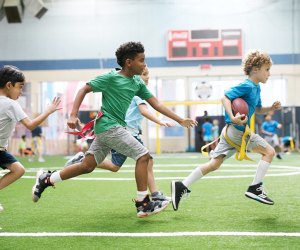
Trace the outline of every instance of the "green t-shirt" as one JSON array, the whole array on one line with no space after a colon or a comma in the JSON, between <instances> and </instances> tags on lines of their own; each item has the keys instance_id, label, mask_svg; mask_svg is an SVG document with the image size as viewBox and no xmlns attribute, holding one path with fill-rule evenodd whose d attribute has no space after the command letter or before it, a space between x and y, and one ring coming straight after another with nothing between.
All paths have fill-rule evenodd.
<instances>
[{"instance_id":1,"label":"green t-shirt","mask_svg":"<svg viewBox=\"0 0 300 250\"><path fill-rule=\"evenodd\" d=\"M126 126L125 117L128 108L134 96L138 96L145 101L153 96L139 76L127 77L121 75L116 71L111 71L111 72L98 76L94 79L87 83L87 84L91 86L93 92L102 92L102 104L101 111L104 115L99 119L97 119L95 126L95 133L98 134L108 130L113 127L117 125Z\"/></svg>"}]
</instances>

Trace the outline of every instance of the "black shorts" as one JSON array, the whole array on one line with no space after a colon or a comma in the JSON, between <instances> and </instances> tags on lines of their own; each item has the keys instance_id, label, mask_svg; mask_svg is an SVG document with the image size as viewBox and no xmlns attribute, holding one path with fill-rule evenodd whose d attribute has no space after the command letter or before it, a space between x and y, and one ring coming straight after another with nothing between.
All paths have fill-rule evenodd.
<instances>
[{"instance_id":1,"label":"black shorts","mask_svg":"<svg viewBox=\"0 0 300 250\"><path fill-rule=\"evenodd\" d=\"M6 151L0 151L0 168L5 169L10 165L13 164L13 163L18 161L15 157Z\"/></svg>"}]
</instances>

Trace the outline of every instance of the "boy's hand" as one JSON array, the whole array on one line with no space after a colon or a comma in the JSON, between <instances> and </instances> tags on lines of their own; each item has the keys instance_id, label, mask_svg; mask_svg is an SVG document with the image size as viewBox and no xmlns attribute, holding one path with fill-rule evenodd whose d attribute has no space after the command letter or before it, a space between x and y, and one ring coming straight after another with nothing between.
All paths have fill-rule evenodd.
<instances>
[{"instance_id":1,"label":"boy's hand","mask_svg":"<svg viewBox=\"0 0 300 250\"><path fill-rule=\"evenodd\" d=\"M68 127L72 129L76 129L77 123L81 124L79 123L81 123L78 117L72 116L71 115L67 122Z\"/></svg>"},{"instance_id":2,"label":"boy's hand","mask_svg":"<svg viewBox=\"0 0 300 250\"><path fill-rule=\"evenodd\" d=\"M56 111L62 109L61 106L59 109L58 105L59 106L61 102L61 98L59 97L54 97L54 98L51 104L47 107L47 111L51 114Z\"/></svg>"},{"instance_id":3,"label":"boy's hand","mask_svg":"<svg viewBox=\"0 0 300 250\"><path fill-rule=\"evenodd\" d=\"M240 125L244 125L246 124L248 120L248 116L243 115L245 114L239 115L237 113L237 115L231 118L231 121L235 124Z\"/></svg>"},{"instance_id":4,"label":"boy's hand","mask_svg":"<svg viewBox=\"0 0 300 250\"><path fill-rule=\"evenodd\" d=\"M179 124L184 127L190 128L198 124L198 122L192 119L188 118L185 119L181 122Z\"/></svg>"},{"instance_id":5,"label":"boy's hand","mask_svg":"<svg viewBox=\"0 0 300 250\"><path fill-rule=\"evenodd\" d=\"M281 109L281 102L279 101L277 101L273 103L272 106L272 110L277 110Z\"/></svg>"}]
</instances>

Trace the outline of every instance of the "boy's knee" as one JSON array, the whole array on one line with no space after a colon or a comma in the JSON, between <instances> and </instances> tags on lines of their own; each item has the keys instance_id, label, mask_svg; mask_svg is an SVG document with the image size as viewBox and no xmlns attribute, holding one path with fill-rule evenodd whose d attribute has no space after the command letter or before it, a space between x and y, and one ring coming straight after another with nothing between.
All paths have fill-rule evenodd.
<instances>
[{"instance_id":1,"label":"boy's knee","mask_svg":"<svg viewBox=\"0 0 300 250\"><path fill-rule=\"evenodd\" d=\"M150 159L150 157L149 153L146 154L140 157L137 161L147 161L147 163Z\"/></svg>"},{"instance_id":2,"label":"boy's knee","mask_svg":"<svg viewBox=\"0 0 300 250\"><path fill-rule=\"evenodd\" d=\"M25 169L23 166L19 166L18 169L18 173L21 177L22 176L24 175L26 170Z\"/></svg>"},{"instance_id":3,"label":"boy's knee","mask_svg":"<svg viewBox=\"0 0 300 250\"><path fill-rule=\"evenodd\" d=\"M272 158L276 155L276 152L274 148L272 147L268 147L266 153L266 155Z\"/></svg>"}]
</instances>

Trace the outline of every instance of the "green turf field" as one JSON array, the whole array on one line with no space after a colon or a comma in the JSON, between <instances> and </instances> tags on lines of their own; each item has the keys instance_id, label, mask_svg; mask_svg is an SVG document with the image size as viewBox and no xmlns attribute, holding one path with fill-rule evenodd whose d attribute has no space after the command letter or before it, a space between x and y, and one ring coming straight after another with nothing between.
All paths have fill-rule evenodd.
<instances>
[{"instance_id":1,"label":"green turf field","mask_svg":"<svg viewBox=\"0 0 300 250\"><path fill-rule=\"evenodd\" d=\"M178 211L174 212L171 205L160 214L141 219L137 218L134 204L132 200L137 193L134 178L134 162L129 159L118 173L112 173L102 170L57 184L55 189L47 188L38 204L31 201L31 189L35 181L35 173L40 168L60 169L66 160L61 156L46 157L46 163L29 163L26 158L19 158L28 171L24 177L0 192L0 201L6 209L0 215L0 249L300 249L300 243L300 155L286 155L282 161L275 159L265 179L268 194L275 202L274 206L265 205L246 198L244 194L255 173L255 162L244 161L239 163L233 159L227 160L220 169L193 185L189 197L181 202ZM155 156L155 173L159 188L169 196L171 179L181 179L188 175L197 165L208 160L197 154L164 154ZM249 154L255 161L259 160L258 156Z\"/></svg>"}]
</instances>

